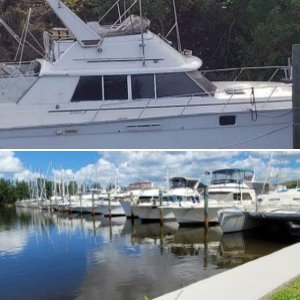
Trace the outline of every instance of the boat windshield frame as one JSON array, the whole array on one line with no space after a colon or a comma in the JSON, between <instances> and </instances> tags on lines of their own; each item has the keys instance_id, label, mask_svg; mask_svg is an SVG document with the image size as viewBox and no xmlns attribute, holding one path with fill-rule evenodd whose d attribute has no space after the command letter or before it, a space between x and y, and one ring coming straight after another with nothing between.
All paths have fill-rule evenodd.
<instances>
[{"instance_id":1,"label":"boat windshield frame","mask_svg":"<svg viewBox=\"0 0 300 300\"><path fill-rule=\"evenodd\" d=\"M245 181L253 181L254 177L254 172L253 170L243 169L224 169L220 170L215 170L212 174L211 184L217 184L236 183L241 183Z\"/></svg>"}]
</instances>

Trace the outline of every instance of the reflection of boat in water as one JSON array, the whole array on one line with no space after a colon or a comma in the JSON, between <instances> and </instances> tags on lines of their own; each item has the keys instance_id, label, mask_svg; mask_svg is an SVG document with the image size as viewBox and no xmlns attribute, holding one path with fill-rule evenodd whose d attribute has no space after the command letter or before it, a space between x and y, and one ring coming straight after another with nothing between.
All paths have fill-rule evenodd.
<instances>
[{"instance_id":1,"label":"reflection of boat in water","mask_svg":"<svg viewBox=\"0 0 300 300\"><path fill-rule=\"evenodd\" d=\"M206 230L204 227L192 228L182 228L181 226L174 236L174 240L169 245L171 252L177 256L199 255L200 251L208 252L205 254L215 254L219 246L220 241L221 237L221 231L219 227L210 227Z\"/></svg>"},{"instance_id":2,"label":"reflection of boat in water","mask_svg":"<svg viewBox=\"0 0 300 300\"><path fill-rule=\"evenodd\" d=\"M152 242L156 243L156 241L162 238L169 237L171 237L176 233L179 226L177 222L166 222L168 223L164 223L161 227L160 223L141 223L134 226L133 225L132 232L132 238L134 242L139 244L147 242L148 243L152 243Z\"/></svg>"},{"instance_id":3,"label":"reflection of boat in water","mask_svg":"<svg viewBox=\"0 0 300 300\"><path fill-rule=\"evenodd\" d=\"M264 236L260 236L256 233L248 232L235 232L237 233L223 234L222 236L218 253L219 260L219 264L226 265L240 265L240 264L269 254L279 250L287 246L286 243L279 243L277 238L272 236L268 235L268 237Z\"/></svg>"}]
</instances>

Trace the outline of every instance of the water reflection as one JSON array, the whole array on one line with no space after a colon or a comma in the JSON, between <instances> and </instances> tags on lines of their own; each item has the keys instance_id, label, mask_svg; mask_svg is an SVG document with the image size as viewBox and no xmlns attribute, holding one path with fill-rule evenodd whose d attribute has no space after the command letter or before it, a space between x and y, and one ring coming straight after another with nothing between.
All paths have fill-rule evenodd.
<instances>
[{"instance_id":1,"label":"water reflection","mask_svg":"<svg viewBox=\"0 0 300 300\"><path fill-rule=\"evenodd\" d=\"M122 217L109 219L99 216L45 212L34 210L17 209L0 211L0 279L1 299L31 299L35 298L60 299L142 299L146 296L152 298L210 276L277 250L287 245L287 242L278 242L251 234L240 234L222 235L219 227L212 227L207 230L203 228L180 228L176 222L169 222L160 227L160 223L142 224L137 220L133 222Z\"/></svg>"}]
</instances>

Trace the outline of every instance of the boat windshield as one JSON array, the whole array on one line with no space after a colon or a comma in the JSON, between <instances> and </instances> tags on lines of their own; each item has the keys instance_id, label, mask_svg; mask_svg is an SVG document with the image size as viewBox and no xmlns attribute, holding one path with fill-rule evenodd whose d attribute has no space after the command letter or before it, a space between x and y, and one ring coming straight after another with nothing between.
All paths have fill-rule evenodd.
<instances>
[{"instance_id":1,"label":"boat windshield","mask_svg":"<svg viewBox=\"0 0 300 300\"><path fill-rule=\"evenodd\" d=\"M184 178L173 178L171 179L170 180L170 188L173 189L179 188L183 188L187 187L187 180Z\"/></svg>"},{"instance_id":2,"label":"boat windshield","mask_svg":"<svg viewBox=\"0 0 300 300\"><path fill-rule=\"evenodd\" d=\"M209 94L210 94L212 97L217 89L217 88L213 83L204 76L203 75L200 71L194 71L186 73L197 83L197 84Z\"/></svg>"},{"instance_id":3,"label":"boat windshield","mask_svg":"<svg viewBox=\"0 0 300 300\"><path fill-rule=\"evenodd\" d=\"M218 170L213 172L212 177L211 184L235 183L240 183L244 181L252 181L254 177L254 173L252 170L236 169L224 169L222 170Z\"/></svg>"}]
</instances>

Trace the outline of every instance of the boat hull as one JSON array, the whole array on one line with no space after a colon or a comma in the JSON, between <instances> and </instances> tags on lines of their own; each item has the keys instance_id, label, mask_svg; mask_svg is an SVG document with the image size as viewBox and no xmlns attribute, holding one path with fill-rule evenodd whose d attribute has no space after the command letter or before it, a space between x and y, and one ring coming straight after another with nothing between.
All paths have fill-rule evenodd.
<instances>
[{"instance_id":1,"label":"boat hull","mask_svg":"<svg viewBox=\"0 0 300 300\"><path fill-rule=\"evenodd\" d=\"M150 205L144 206L136 205L138 206L133 206L133 214L139 218L143 221L159 221L162 215L163 220L175 220L175 216L173 212L173 209L168 207L158 208L160 207Z\"/></svg>"},{"instance_id":2,"label":"boat hull","mask_svg":"<svg viewBox=\"0 0 300 300\"><path fill-rule=\"evenodd\" d=\"M89 149L97 148L106 149L192 149L241 148L257 149L262 148L275 149L292 148L292 120L288 110L264 112L266 118L259 118L255 123L251 119L249 113L230 113L236 115L239 125L220 127L218 121L220 114L212 114L186 115L173 117L153 118L139 120L96 122L85 124L39 126L20 129L0 129L0 148L13 148L34 149L32 148L60 149L64 148ZM274 116L280 114L284 116L278 118L274 121Z\"/></svg>"},{"instance_id":3,"label":"boat hull","mask_svg":"<svg viewBox=\"0 0 300 300\"><path fill-rule=\"evenodd\" d=\"M108 215L115 216L124 216L125 214L125 213L120 203L114 204L116 203L112 203L110 209L108 204L102 204L98 205L95 209L95 213L102 214L105 216L110 216Z\"/></svg>"},{"instance_id":4,"label":"boat hull","mask_svg":"<svg viewBox=\"0 0 300 300\"><path fill-rule=\"evenodd\" d=\"M127 218L133 217L132 216L132 211L131 202L126 200L121 200L119 201L122 206L122 207Z\"/></svg>"},{"instance_id":5,"label":"boat hull","mask_svg":"<svg viewBox=\"0 0 300 300\"><path fill-rule=\"evenodd\" d=\"M218 217L221 228L223 233L228 233L239 232L253 229L257 228L260 224L259 220L252 219L249 217L249 213L242 210L226 209L224 210L220 210L218 213Z\"/></svg>"},{"instance_id":6,"label":"boat hull","mask_svg":"<svg viewBox=\"0 0 300 300\"><path fill-rule=\"evenodd\" d=\"M204 207L192 207L188 208L184 207L174 208L174 214L178 223L183 225L186 224L186 225L193 224L202 224L205 222L204 211ZM218 207L209 207L208 210L208 222L213 223L218 223L218 217L217 212L222 208Z\"/></svg>"}]
</instances>

